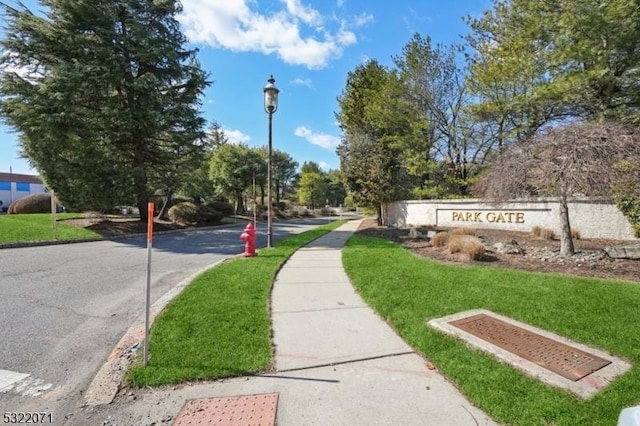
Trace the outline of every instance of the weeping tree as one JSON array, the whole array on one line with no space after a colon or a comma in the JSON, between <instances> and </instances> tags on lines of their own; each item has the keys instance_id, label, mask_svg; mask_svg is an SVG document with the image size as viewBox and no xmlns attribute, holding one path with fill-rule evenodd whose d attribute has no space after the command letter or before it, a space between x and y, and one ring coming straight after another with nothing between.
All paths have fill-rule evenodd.
<instances>
[{"instance_id":1,"label":"weeping tree","mask_svg":"<svg viewBox=\"0 0 640 426\"><path fill-rule=\"evenodd\" d=\"M624 178L624 165L630 161L637 165L640 161L640 134L636 128L612 122L576 123L549 129L507 147L494 157L490 167L473 188L474 193L479 196L496 200L506 200L519 197L540 196L557 196L560 204L559 212L561 251L561 255L570 255L575 253L572 237L568 204L573 196L611 196L612 192Z\"/></svg>"},{"instance_id":2,"label":"weeping tree","mask_svg":"<svg viewBox=\"0 0 640 426\"><path fill-rule=\"evenodd\" d=\"M0 112L9 125L19 132L22 152L38 170L48 186L56 191L62 202L73 208L105 210L117 204L132 202L139 207L142 220L146 220L146 205L155 189L168 186L175 187L191 172L188 161L177 167L182 160L201 156L204 119L200 117L200 97L208 83L205 74L196 59L196 51L185 48L187 41L176 18L181 11L180 1L171 0L148 1L120 0L101 2L86 0L40 0L45 13L36 15L23 6L16 7L0 2L5 21L5 32L0 44L4 53L0 59ZM173 181L169 186L159 183L165 176Z\"/></svg>"}]
</instances>

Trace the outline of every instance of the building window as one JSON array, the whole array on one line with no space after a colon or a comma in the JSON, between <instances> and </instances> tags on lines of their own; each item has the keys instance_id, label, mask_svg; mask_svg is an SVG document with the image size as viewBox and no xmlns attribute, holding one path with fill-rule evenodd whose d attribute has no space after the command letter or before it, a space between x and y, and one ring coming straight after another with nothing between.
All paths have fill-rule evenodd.
<instances>
[{"instance_id":1,"label":"building window","mask_svg":"<svg viewBox=\"0 0 640 426\"><path fill-rule=\"evenodd\" d=\"M0 181L0 190L5 191L10 191L11 189L11 183L9 182Z\"/></svg>"}]
</instances>

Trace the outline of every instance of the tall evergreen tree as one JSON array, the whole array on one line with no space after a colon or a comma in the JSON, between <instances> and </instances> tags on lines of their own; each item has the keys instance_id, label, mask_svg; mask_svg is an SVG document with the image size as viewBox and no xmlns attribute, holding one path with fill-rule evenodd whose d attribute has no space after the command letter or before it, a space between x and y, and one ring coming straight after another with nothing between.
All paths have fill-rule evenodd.
<instances>
[{"instance_id":1,"label":"tall evergreen tree","mask_svg":"<svg viewBox=\"0 0 640 426\"><path fill-rule=\"evenodd\" d=\"M169 175L182 174L185 170L173 166L180 160L201 155L204 119L199 114L199 99L209 82L196 59L196 50L185 49L186 40L175 17L181 10L180 2L173 0L116 0L105 2L86 0L40 0L46 12L39 16L24 8L15 8L1 2L6 22L5 35L0 44L5 53L1 60L4 71L0 77L0 111L9 125L20 131L23 153L39 171L47 184L59 194L62 201L73 208L105 210L116 204L132 201L140 208L141 218L146 221L146 205L155 184Z\"/></svg>"},{"instance_id":2,"label":"tall evergreen tree","mask_svg":"<svg viewBox=\"0 0 640 426\"><path fill-rule=\"evenodd\" d=\"M472 31L467 40L474 53L470 62L472 89L482 99L478 111L484 115L512 128L512 133L520 137L532 134L549 122L573 118L599 119L603 118L627 121L640 121L640 50L640 9L636 0L494 0L494 8L478 19L470 18L468 22Z\"/></svg>"},{"instance_id":3,"label":"tall evergreen tree","mask_svg":"<svg viewBox=\"0 0 640 426\"><path fill-rule=\"evenodd\" d=\"M403 154L403 150L415 136L413 116L413 110L403 95L399 79L396 74L382 66L376 60L371 60L367 64L359 66L348 75L346 87L338 100L340 109L336 116L344 133L344 137L338 149L345 186L359 204L377 209L378 223L382 225L382 203L402 199L408 193L409 183Z\"/></svg>"}]
</instances>

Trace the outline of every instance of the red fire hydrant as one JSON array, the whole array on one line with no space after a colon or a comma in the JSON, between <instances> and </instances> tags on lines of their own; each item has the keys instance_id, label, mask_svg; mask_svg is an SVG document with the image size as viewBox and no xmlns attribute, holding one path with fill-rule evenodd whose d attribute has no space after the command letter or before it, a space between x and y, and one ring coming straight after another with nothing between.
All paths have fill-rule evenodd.
<instances>
[{"instance_id":1,"label":"red fire hydrant","mask_svg":"<svg viewBox=\"0 0 640 426\"><path fill-rule=\"evenodd\" d=\"M244 257L251 257L256 256L256 237L255 228L253 222L249 222L246 227L244 231L239 238L245 243L245 248Z\"/></svg>"}]
</instances>

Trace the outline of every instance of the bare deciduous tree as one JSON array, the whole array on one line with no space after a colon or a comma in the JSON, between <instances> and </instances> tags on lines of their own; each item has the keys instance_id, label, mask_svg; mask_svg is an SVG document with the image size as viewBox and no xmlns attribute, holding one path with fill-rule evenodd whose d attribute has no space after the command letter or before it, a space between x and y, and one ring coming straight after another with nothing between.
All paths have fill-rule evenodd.
<instances>
[{"instance_id":1,"label":"bare deciduous tree","mask_svg":"<svg viewBox=\"0 0 640 426\"><path fill-rule=\"evenodd\" d=\"M617 123L607 122L603 123L576 123L547 130L506 148L494 158L490 168L473 188L473 192L479 196L496 200L534 196L558 196L560 201L561 255L569 255L574 253L568 209L568 200L574 196L611 196L612 187L621 180L620 172L625 169L616 166L622 162L640 164L640 130L636 127L625 126Z\"/></svg>"}]
</instances>

